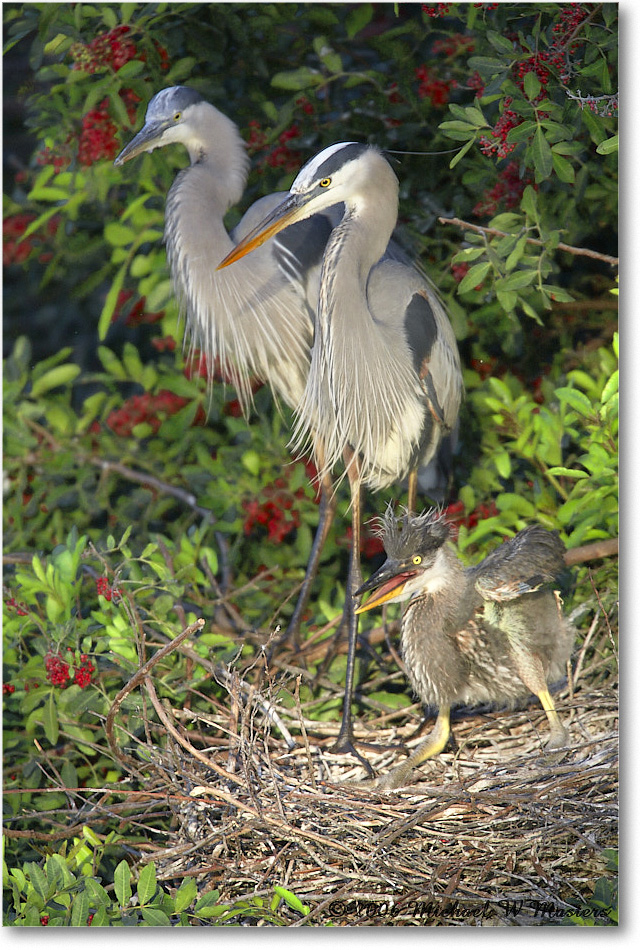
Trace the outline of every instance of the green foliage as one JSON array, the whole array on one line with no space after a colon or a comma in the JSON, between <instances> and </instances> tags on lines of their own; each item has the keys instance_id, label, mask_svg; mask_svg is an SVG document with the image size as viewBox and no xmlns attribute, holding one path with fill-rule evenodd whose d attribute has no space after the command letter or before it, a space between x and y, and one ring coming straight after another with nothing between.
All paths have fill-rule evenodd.
<instances>
[{"instance_id":1,"label":"green foliage","mask_svg":"<svg viewBox=\"0 0 642 950\"><path fill-rule=\"evenodd\" d=\"M617 345L613 266L617 229L617 5L452 4L443 16L429 17L419 4L22 4L3 7L6 56L23 56L29 72L25 87L11 92L25 113L30 142L5 178L4 541L5 788L9 821L36 832L42 815L68 807L66 788L108 788L122 773L104 739L104 720L117 693L147 656L149 641L167 642L198 616L208 623L192 645L200 658L227 663L253 655L251 642L239 642L220 616L234 609L248 630L270 631L289 618L319 515L309 471L287 451L291 418L261 389L249 423L239 418L235 395L216 379L209 388L194 362L178 354L178 315L162 245L164 198L186 156L179 148L162 149L116 169L111 159L141 126L150 96L164 86L188 82L235 120L248 142L253 166L242 205L227 215L230 228L255 198L289 186L299 165L337 139L371 141L389 150L400 182L400 239L417 252L445 299L460 344L466 391L449 513L459 529L458 548L473 562L507 535L536 520L559 531L569 547L617 533ZM54 853L25 838L8 838L8 924L27 925L101 925L284 923L306 916L307 907L285 888L228 906L215 890L197 900L189 878L172 894L157 883L152 863L133 882L118 834L99 837L89 827ZM315 634L342 611L349 543L348 487L343 482L305 630ZM160 699L204 710L222 694L207 672L176 650L153 669ZM617 566L608 561L591 573L578 569L570 606L592 597L596 586L607 609L617 597ZM124 744L146 734L142 700L129 695L120 712L117 738ZM341 703L302 683L299 699L318 722L338 719ZM402 497L399 487L366 499L366 516L381 513L388 499ZM408 701L406 692L371 694L371 704L394 709ZM615 907L607 878L595 885L596 906ZM116 38L122 63L105 54L104 33ZM325 674L340 684L346 659L338 656ZM291 708L296 700L283 688L279 701Z\"/></svg>"},{"instance_id":2,"label":"green foliage","mask_svg":"<svg viewBox=\"0 0 642 950\"><path fill-rule=\"evenodd\" d=\"M221 903L217 889L198 897L196 881L188 877L170 893L157 882L155 865L151 862L142 866L134 887L132 870L124 859L114 869L113 888L106 888L94 870L99 852L104 851L116 837L102 846L87 828L83 837L47 856L42 867L37 862L27 862L21 867L9 867L3 861L3 884L7 898L4 925L27 927L37 926L60 927L192 926L211 922L219 926L235 926L262 923L274 926L286 926L305 917L310 911L291 891L277 885L270 900L258 897L229 904Z\"/></svg>"}]
</instances>

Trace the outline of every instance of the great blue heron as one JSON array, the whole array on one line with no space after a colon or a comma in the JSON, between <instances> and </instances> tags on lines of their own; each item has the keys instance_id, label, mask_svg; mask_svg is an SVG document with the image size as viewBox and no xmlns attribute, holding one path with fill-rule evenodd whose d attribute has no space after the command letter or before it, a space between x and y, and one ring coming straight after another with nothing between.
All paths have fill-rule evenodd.
<instances>
[{"instance_id":1,"label":"great blue heron","mask_svg":"<svg viewBox=\"0 0 642 950\"><path fill-rule=\"evenodd\" d=\"M562 615L558 594L543 586L556 580L564 569L564 546L557 534L535 524L521 531L472 568L465 568L448 544L449 526L435 510L415 516L407 512L398 519L390 507L382 520L381 533L388 560L362 586L358 593L376 589L357 614L386 603L407 602L401 624L401 649L412 687L424 704L438 706L438 717L429 737L408 760L375 781L374 787L392 789L405 783L414 767L445 749L450 735L450 711L452 704L509 703L533 693L540 699L550 724L549 749L565 746L569 736L558 715L546 684L562 677L572 650L575 630Z\"/></svg>"},{"instance_id":2,"label":"great blue heron","mask_svg":"<svg viewBox=\"0 0 642 950\"><path fill-rule=\"evenodd\" d=\"M144 126L114 161L119 166L142 153L177 142L187 149L191 165L179 172L167 196L165 236L169 266L177 298L185 312L192 345L201 348L211 374L219 361L233 381L246 415L252 402L251 378L263 380L292 409L303 399L309 368L322 256L332 228L341 218L342 210L337 206L287 229L276 241L230 271L218 272L215 266L267 213L284 199L284 192L268 195L253 204L230 234L225 230L224 215L241 198L250 168L246 148L237 126L192 88L177 86L160 91L149 101ZM337 501L328 475L322 471L319 525L300 595L288 628L291 635L298 629ZM394 259L406 260L403 251L392 241L383 251ZM316 459L324 459L324 449L318 436L315 442Z\"/></svg>"},{"instance_id":3,"label":"great blue heron","mask_svg":"<svg viewBox=\"0 0 642 950\"><path fill-rule=\"evenodd\" d=\"M344 713L336 749L353 749L351 705L357 626L353 597L360 583L360 501L362 484L377 491L409 475L409 507L413 508L416 469L434 458L443 439L449 437L456 425L462 390L462 378L455 335L440 301L425 277L417 269L403 263L381 259L396 222L398 210L398 179L378 148L348 141L325 149L305 165L293 183L289 196L229 253L220 266L242 263L244 256L287 227L307 219L340 202L346 207L341 221L333 230L324 254L310 370L302 400L297 407L297 442L303 444L307 433L319 433L326 455L317 462L327 473L342 459L351 485L353 534L346 608L349 634Z\"/></svg>"}]
</instances>

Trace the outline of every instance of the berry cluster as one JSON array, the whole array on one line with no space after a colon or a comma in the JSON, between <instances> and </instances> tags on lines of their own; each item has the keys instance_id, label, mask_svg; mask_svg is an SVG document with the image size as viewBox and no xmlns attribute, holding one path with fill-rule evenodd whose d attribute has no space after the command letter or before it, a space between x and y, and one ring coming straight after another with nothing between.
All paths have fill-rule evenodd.
<instances>
[{"instance_id":1,"label":"berry cluster","mask_svg":"<svg viewBox=\"0 0 642 950\"><path fill-rule=\"evenodd\" d=\"M39 259L41 263L47 263L53 256L52 251L46 251L42 249L56 235L61 222L60 216L56 215L51 218L40 229L24 239L22 237L29 226L35 219L35 215L28 213L20 213L6 217L3 221L3 266L7 267L16 264L21 264L29 258L32 252L40 249Z\"/></svg>"},{"instance_id":2,"label":"berry cluster","mask_svg":"<svg viewBox=\"0 0 642 950\"><path fill-rule=\"evenodd\" d=\"M437 40L433 43L432 50L432 54L448 57L452 57L461 54L474 52L475 46L475 42L473 38L460 33L455 33L449 37Z\"/></svg>"},{"instance_id":3,"label":"berry cluster","mask_svg":"<svg viewBox=\"0 0 642 950\"><path fill-rule=\"evenodd\" d=\"M175 414L187 405L188 400L168 390L162 390L156 394L147 393L130 397L119 410L112 410L106 421L107 426L117 435L125 437L131 436L135 427L140 424L145 423L150 426L153 434L157 433L163 421L167 418ZM205 418L202 408L200 408L193 424L202 424Z\"/></svg>"},{"instance_id":4,"label":"berry cluster","mask_svg":"<svg viewBox=\"0 0 642 950\"><path fill-rule=\"evenodd\" d=\"M5 605L8 610L15 609L18 616L28 616L28 611L26 610L24 605L17 602L13 596L5 601Z\"/></svg>"},{"instance_id":5,"label":"berry cluster","mask_svg":"<svg viewBox=\"0 0 642 950\"><path fill-rule=\"evenodd\" d=\"M56 151L48 147L46 147L37 153L36 160L37 164L42 166L47 165L53 166L55 174L58 174L70 165L71 155L64 151Z\"/></svg>"},{"instance_id":6,"label":"berry cluster","mask_svg":"<svg viewBox=\"0 0 642 950\"><path fill-rule=\"evenodd\" d=\"M512 97L507 97L504 101L504 106L502 114L492 130L490 138L484 135L480 136L480 146L481 150L484 154L489 155L496 152L498 158L504 158L515 149L515 144L507 143L507 136L510 130L520 125L523 120L519 117L517 113L509 108L512 103Z\"/></svg>"},{"instance_id":7,"label":"berry cluster","mask_svg":"<svg viewBox=\"0 0 642 950\"><path fill-rule=\"evenodd\" d=\"M430 98L434 107L442 107L446 105L450 98L450 91L457 86L455 80L444 80L437 78L436 70L423 65L414 69L416 77L420 82L418 89L418 94L420 98Z\"/></svg>"},{"instance_id":8,"label":"berry cluster","mask_svg":"<svg viewBox=\"0 0 642 950\"><path fill-rule=\"evenodd\" d=\"M10 695L14 693L15 691L15 686L12 684L10 684L6 683L8 684L3 684L2 691L4 695Z\"/></svg>"},{"instance_id":9,"label":"berry cluster","mask_svg":"<svg viewBox=\"0 0 642 950\"><path fill-rule=\"evenodd\" d=\"M279 144L272 149L262 160L258 167L260 173L266 165L275 168L281 168L287 172L295 171L300 167L302 158L301 153L290 148L287 143L301 135L298 125L294 124L279 135ZM262 150L269 144L267 134L261 130L260 125L255 119L249 122L249 132L247 140L248 149L252 155ZM305 100L311 111L313 111L308 101ZM303 107L307 113L307 108Z\"/></svg>"},{"instance_id":10,"label":"berry cluster","mask_svg":"<svg viewBox=\"0 0 642 950\"><path fill-rule=\"evenodd\" d=\"M68 685L68 681L70 677L70 667L68 663L64 661L59 653L48 653L45 659L46 677L49 682L54 686L58 686L64 688Z\"/></svg>"},{"instance_id":11,"label":"berry cluster","mask_svg":"<svg viewBox=\"0 0 642 950\"><path fill-rule=\"evenodd\" d=\"M97 577L96 584L97 594L104 597L107 601L117 600L122 596L122 592L120 588L114 587L113 588L106 576Z\"/></svg>"},{"instance_id":12,"label":"berry cluster","mask_svg":"<svg viewBox=\"0 0 642 950\"><path fill-rule=\"evenodd\" d=\"M176 341L174 337L170 336L163 337L156 337L151 339L151 345L159 352L163 352L168 351L173 352L176 347Z\"/></svg>"},{"instance_id":13,"label":"berry cluster","mask_svg":"<svg viewBox=\"0 0 642 950\"><path fill-rule=\"evenodd\" d=\"M91 683L93 673L96 671L96 668L88 658L84 653L80 658L82 664L74 668L74 683L83 689Z\"/></svg>"},{"instance_id":14,"label":"berry cluster","mask_svg":"<svg viewBox=\"0 0 642 950\"><path fill-rule=\"evenodd\" d=\"M521 176L519 162L511 161L500 173L496 184L490 189L484 193L481 199L475 206L472 213L478 217L494 215L500 207L506 211L513 209L519 205L525 188L527 184L532 184L532 180L528 175Z\"/></svg>"},{"instance_id":15,"label":"berry cluster","mask_svg":"<svg viewBox=\"0 0 642 950\"><path fill-rule=\"evenodd\" d=\"M101 159L112 160L118 152L120 147L117 137L117 126L110 117L108 111L109 101L106 97L97 108L91 110L83 117L78 149L78 160L80 164L88 166ZM126 106L129 118L132 124L135 118L136 104L140 99L131 89L121 90L120 94Z\"/></svg>"},{"instance_id":16,"label":"berry cluster","mask_svg":"<svg viewBox=\"0 0 642 950\"><path fill-rule=\"evenodd\" d=\"M298 512L294 507L295 500L304 498L304 490L300 487L294 494L290 491L284 478L277 478L274 482L264 487L261 492L262 501L257 498L244 501L242 506L246 512L246 516L243 527L245 535L249 536L257 524L267 529L268 539L276 543L280 543L294 530L300 526L300 517Z\"/></svg>"},{"instance_id":17,"label":"berry cluster","mask_svg":"<svg viewBox=\"0 0 642 950\"><path fill-rule=\"evenodd\" d=\"M57 686L63 689L67 687L70 679L82 689L86 688L91 682L93 674L97 669L86 654L77 655L77 660L73 667L73 677L70 671L70 664L64 660L60 654L49 652L45 658L46 678L53 686ZM73 652L71 647L67 647L68 652Z\"/></svg>"},{"instance_id":18,"label":"berry cluster","mask_svg":"<svg viewBox=\"0 0 642 950\"><path fill-rule=\"evenodd\" d=\"M284 171L289 172L297 171L301 164L302 156L300 152L292 150L287 144L291 140L298 137L300 133L298 126L294 125L283 131L279 137L279 145L274 148L265 158L265 163L271 167L276 168L283 168Z\"/></svg>"},{"instance_id":19,"label":"berry cluster","mask_svg":"<svg viewBox=\"0 0 642 950\"><path fill-rule=\"evenodd\" d=\"M138 326L144 324L153 324L161 321L165 315L165 311L153 312L147 312L145 309L147 297L143 296L132 306L124 321L126 326ZM133 291L129 290L120 291L112 318L112 322L119 320L125 305L133 296Z\"/></svg>"},{"instance_id":20,"label":"berry cluster","mask_svg":"<svg viewBox=\"0 0 642 950\"><path fill-rule=\"evenodd\" d=\"M447 16L453 4L451 3L439 3L433 6L422 4L422 11L428 16L434 18Z\"/></svg>"},{"instance_id":21,"label":"berry cluster","mask_svg":"<svg viewBox=\"0 0 642 950\"><path fill-rule=\"evenodd\" d=\"M99 35L87 45L77 43L72 46L70 52L74 61L73 70L82 70L91 74L102 68L108 68L116 72L128 62L136 58L138 52L136 46L129 37L131 30L128 25L121 25L104 34Z\"/></svg>"},{"instance_id":22,"label":"berry cluster","mask_svg":"<svg viewBox=\"0 0 642 950\"><path fill-rule=\"evenodd\" d=\"M295 102L296 106L300 108L305 114L310 115L314 114L314 108L312 104L305 96L300 96Z\"/></svg>"},{"instance_id":23,"label":"berry cluster","mask_svg":"<svg viewBox=\"0 0 642 950\"><path fill-rule=\"evenodd\" d=\"M465 508L463 502L459 501L447 506L445 514L447 520L453 527L456 535L462 525L469 529L474 528L480 520L484 520L500 514L493 500L487 505L483 503L479 504L469 515L465 515Z\"/></svg>"},{"instance_id":24,"label":"berry cluster","mask_svg":"<svg viewBox=\"0 0 642 950\"><path fill-rule=\"evenodd\" d=\"M476 98L481 98L485 88L485 84L479 72L475 71L466 81L466 86L476 91Z\"/></svg>"}]
</instances>

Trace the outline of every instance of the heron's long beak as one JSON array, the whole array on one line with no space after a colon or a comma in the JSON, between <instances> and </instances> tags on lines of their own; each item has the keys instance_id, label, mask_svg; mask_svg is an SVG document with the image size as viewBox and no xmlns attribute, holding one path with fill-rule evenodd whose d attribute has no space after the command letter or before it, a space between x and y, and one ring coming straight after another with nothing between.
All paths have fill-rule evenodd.
<instances>
[{"instance_id":1,"label":"heron's long beak","mask_svg":"<svg viewBox=\"0 0 642 950\"><path fill-rule=\"evenodd\" d=\"M375 591L354 613L359 614L379 606L394 599L400 599L408 580L416 576L417 571L401 571L399 562L387 560L355 593L356 597L369 590Z\"/></svg>"},{"instance_id":2,"label":"heron's long beak","mask_svg":"<svg viewBox=\"0 0 642 950\"><path fill-rule=\"evenodd\" d=\"M144 125L137 135L131 140L114 160L114 165L119 166L145 151L151 152L157 145L160 138L167 127L166 123L157 122L155 123L151 122Z\"/></svg>"},{"instance_id":3,"label":"heron's long beak","mask_svg":"<svg viewBox=\"0 0 642 950\"><path fill-rule=\"evenodd\" d=\"M279 205L258 225L243 238L218 266L217 270L228 266L253 251L283 229L310 216L307 207L309 196L291 194Z\"/></svg>"}]
</instances>

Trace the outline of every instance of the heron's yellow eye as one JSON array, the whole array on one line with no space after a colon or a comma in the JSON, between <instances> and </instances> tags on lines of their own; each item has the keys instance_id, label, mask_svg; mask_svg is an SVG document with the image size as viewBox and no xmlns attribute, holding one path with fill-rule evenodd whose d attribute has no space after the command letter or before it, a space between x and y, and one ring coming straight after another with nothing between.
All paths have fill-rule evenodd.
<instances>
[{"instance_id":1,"label":"heron's yellow eye","mask_svg":"<svg viewBox=\"0 0 642 950\"><path fill-rule=\"evenodd\" d=\"M419 565L422 561L422 557L419 555L415 555L412 559L412 563L415 565Z\"/></svg>"},{"instance_id":2,"label":"heron's yellow eye","mask_svg":"<svg viewBox=\"0 0 642 950\"><path fill-rule=\"evenodd\" d=\"M181 112L176 112L174 116L174 121L178 122L181 118Z\"/></svg>"},{"instance_id":3,"label":"heron's yellow eye","mask_svg":"<svg viewBox=\"0 0 642 950\"><path fill-rule=\"evenodd\" d=\"M331 183L331 178L328 177L323 179L319 182L320 187L325 188L329 187Z\"/></svg>"}]
</instances>

